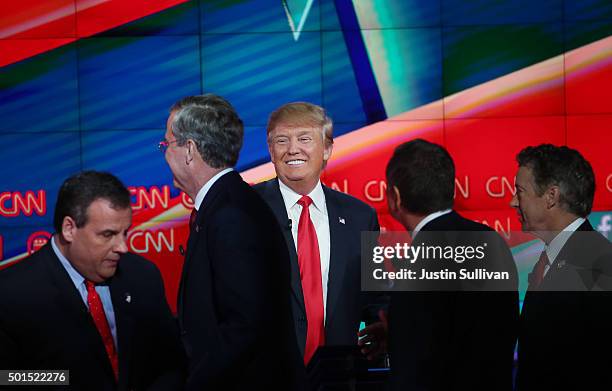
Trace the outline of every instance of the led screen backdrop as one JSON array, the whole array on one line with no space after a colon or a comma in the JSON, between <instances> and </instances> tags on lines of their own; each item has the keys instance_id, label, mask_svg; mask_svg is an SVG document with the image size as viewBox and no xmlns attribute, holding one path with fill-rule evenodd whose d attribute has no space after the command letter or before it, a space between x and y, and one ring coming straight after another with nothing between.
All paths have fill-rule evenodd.
<instances>
[{"instance_id":1,"label":"led screen backdrop","mask_svg":"<svg viewBox=\"0 0 612 391\"><path fill-rule=\"evenodd\" d=\"M352 194L377 208L383 228L399 228L386 213L384 166L397 143L420 137L446 145L457 163L456 208L470 218L486 222L510 239L523 275L532 268L537 242L523 242L511 235L520 228L515 212L508 206L513 190L516 153L525 146L548 142L577 148L592 162L598 186L591 223L607 236L612 225L612 5L606 0L499 1L495 0L334 0L203 0L199 1L157 0L23 0L0 2L0 166L3 174L0 190L0 268L9 266L46 243L52 232L52 213L59 185L68 175L83 169L107 170L119 176L132 191L135 220L129 239L130 249L156 262L164 274L169 301L174 306L182 259L178 248L185 243L191 200L172 187L171 174L156 146L164 134L168 107L181 96L211 91L230 99L245 122L245 141L237 168L250 183L273 177L265 141L265 124L269 113L284 102L304 100L325 106L336 123L334 152L323 178L326 184Z\"/></svg>"}]
</instances>

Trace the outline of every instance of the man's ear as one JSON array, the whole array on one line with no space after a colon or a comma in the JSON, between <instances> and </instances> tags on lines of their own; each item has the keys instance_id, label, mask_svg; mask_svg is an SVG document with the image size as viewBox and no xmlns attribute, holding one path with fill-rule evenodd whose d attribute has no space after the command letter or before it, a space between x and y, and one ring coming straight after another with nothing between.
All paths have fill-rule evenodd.
<instances>
[{"instance_id":1,"label":"man's ear","mask_svg":"<svg viewBox=\"0 0 612 391\"><path fill-rule=\"evenodd\" d=\"M78 229L77 225L75 221L72 217L68 216L65 216L62 222L62 227L61 225L62 230L61 234L65 241L70 242L74 241L76 232L77 228Z\"/></svg>"},{"instance_id":2,"label":"man's ear","mask_svg":"<svg viewBox=\"0 0 612 391\"><path fill-rule=\"evenodd\" d=\"M185 161L188 166L194 159L199 152L198 152L196 143L191 139L188 139L186 143L186 154Z\"/></svg>"},{"instance_id":3,"label":"man's ear","mask_svg":"<svg viewBox=\"0 0 612 391\"><path fill-rule=\"evenodd\" d=\"M401 209L401 196L398 188L394 185L387 193L389 198L389 200L388 204L391 210L389 211L399 212Z\"/></svg>"},{"instance_id":4,"label":"man's ear","mask_svg":"<svg viewBox=\"0 0 612 391\"><path fill-rule=\"evenodd\" d=\"M267 140L267 146L270 158L273 161L274 158L272 146L272 142L269 137Z\"/></svg>"},{"instance_id":5,"label":"man's ear","mask_svg":"<svg viewBox=\"0 0 612 391\"><path fill-rule=\"evenodd\" d=\"M331 157L333 149L333 143L330 143L326 141L328 140L323 140L324 144L324 154L323 158L324 162L327 162Z\"/></svg>"},{"instance_id":6,"label":"man's ear","mask_svg":"<svg viewBox=\"0 0 612 391\"><path fill-rule=\"evenodd\" d=\"M546 203L546 205L547 209L551 209L555 206L559 204L560 194L560 188L556 185L552 185L545 191L544 196Z\"/></svg>"}]
</instances>

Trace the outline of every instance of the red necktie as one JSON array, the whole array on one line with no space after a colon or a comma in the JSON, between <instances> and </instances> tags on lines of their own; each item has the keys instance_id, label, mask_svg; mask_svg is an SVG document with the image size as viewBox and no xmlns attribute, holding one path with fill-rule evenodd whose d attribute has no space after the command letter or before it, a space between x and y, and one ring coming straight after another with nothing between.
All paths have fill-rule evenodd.
<instances>
[{"instance_id":1,"label":"red necktie","mask_svg":"<svg viewBox=\"0 0 612 391\"><path fill-rule=\"evenodd\" d=\"M298 258L302 288L304 295L307 323L307 328L306 345L304 355L304 364L308 363L319 346L324 345L325 341L323 296L320 257L318 242L314 225L310 218L309 207L312 203L312 199L307 196L303 196L298 202L302 207L298 228Z\"/></svg>"},{"instance_id":2,"label":"red necktie","mask_svg":"<svg viewBox=\"0 0 612 391\"><path fill-rule=\"evenodd\" d=\"M194 207L191 212L189 223L190 232L193 231L196 225L197 215L197 211Z\"/></svg>"},{"instance_id":3,"label":"red necktie","mask_svg":"<svg viewBox=\"0 0 612 391\"><path fill-rule=\"evenodd\" d=\"M89 307L89 311L98 330L101 336L109 359L116 379L118 379L118 357L114 342L101 300L97 292L96 292L94 283L90 281L86 281L87 294L87 302Z\"/></svg>"},{"instance_id":4,"label":"red necktie","mask_svg":"<svg viewBox=\"0 0 612 391\"><path fill-rule=\"evenodd\" d=\"M542 282L544 277L545 267L549 262L545 249L541 254L539 260L535 265L532 274L532 280L530 285L534 288L537 288Z\"/></svg>"}]
</instances>

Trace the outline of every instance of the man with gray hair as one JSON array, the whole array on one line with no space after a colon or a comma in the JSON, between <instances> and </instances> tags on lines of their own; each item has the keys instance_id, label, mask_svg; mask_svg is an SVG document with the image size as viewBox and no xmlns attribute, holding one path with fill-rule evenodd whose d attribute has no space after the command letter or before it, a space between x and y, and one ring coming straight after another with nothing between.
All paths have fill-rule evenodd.
<instances>
[{"instance_id":1,"label":"man with gray hair","mask_svg":"<svg viewBox=\"0 0 612 391\"><path fill-rule=\"evenodd\" d=\"M194 201L195 207L190 220L190 231L178 298L178 315L182 338L189 361L187 390L220 389L228 390L288 388L291 374L287 358L296 347L289 307L289 277L288 256L280 229L268 207L232 167L236 164L243 139L243 124L231 104L215 94L182 98L171 107L165 138L160 144L174 178L174 185L189 195Z\"/></svg>"},{"instance_id":2,"label":"man with gray hair","mask_svg":"<svg viewBox=\"0 0 612 391\"><path fill-rule=\"evenodd\" d=\"M523 231L528 231L543 240L545 247L529 278L529 284L522 309L519 335L517 390L577 390L612 389L612 378L609 374L609 361L601 359L601 353L612 351L610 328L612 324L612 296L609 291L612 274L612 244L601 235L594 231L587 218L591 211L595 192L595 177L590 164L578 151L567 147L543 144L523 149L517 156L516 192L510 205L517 210Z\"/></svg>"}]
</instances>

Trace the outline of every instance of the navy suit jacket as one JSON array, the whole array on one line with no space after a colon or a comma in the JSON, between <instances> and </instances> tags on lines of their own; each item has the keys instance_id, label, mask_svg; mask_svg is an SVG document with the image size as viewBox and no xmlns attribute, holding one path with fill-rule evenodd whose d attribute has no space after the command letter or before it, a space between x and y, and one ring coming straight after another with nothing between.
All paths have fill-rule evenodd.
<instances>
[{"instance_id":1,"label":"navy suit jacket","mask_svg":"<svg viewBox=\"0 0 612 391\"><path fill-rule=\"evenodd\" d=\"M528 289L523 304L518 349L517 389L521 391L528 390L577 390L612 389L609 360L604 358L612 349L610 330L612 326L612 298L610 282L612 275L612 244L598 232L586 220L568 240L555 259L537 290Z\"/></svg>"},{"instance_id":2,"label":"navy suit jacket","mask_svg":"<svg viewBox=\"0 0 612 391\"><path fill-rule=\"evenodd\" d=\"M101 338L82 298L49 243L27 259L0 272L0 369L66 369L70 371L70 387L43 387L47 389L96 390L104 391L117 390L158 390L181 389L184 383L184 357L180 343L177 324L172 316L166 301L161 275L154 264L136 255L130 253L122 255L115 275L108 281L116 320L119 363L119 380L117 385Z\"/></svg>"},{"instance_id":3,"label":"navy suit jacket","mask_svg":"<svg viewBox=\"0 0 612 391\"><path fill-rule=\"evenodd\" d=\"M473 391L510 391L512 387L513 360L519 316L517 271L511 254L503 239L488 227L464 218L453 211L428 222L416 236L417 244L445 246L454 246L485 242L487 246L485 262L481 265L495 265L494 270L508 272L511 280L504 284L505 291L393 292L389 310L389 345L391 368L391 390L411 390L434 391L458 390Z\"/></svg>"},{"instance_id":4,"label":"navy suit jacket","mask_svg":"<svg viewBox=\"0 0 612 391\"><path fill-rule=\"evenodd\" d=\"M290 389L292 378L290 359L297 357L297 347L293 331L289 302L289 275L288 254L278 225L267 205L234 170L218 178L207 193L197 214L196 226L189 237L178 297L178 312L182 338L189 361L188 390L216 389L229 390L262 389Z\"/></svg>"},{"instance_id":5,"label":"navy suit jacket","mask_svg":"<svg viewBox=\"0 0 612 391\"><path fill-rule=\"evenodd\" d=\"M374 209L356 198L323 186L328 214L330 233L330 260L326 309L325 337L327 345L356 345L360 321L364 319L377 320L377 310L381 306L376 302L379 297L361 292L361 231L379 231L379 223ZM287 213L277 178L253 186L271 208L280 226L284 227L283 234L290 257L289 263L291 268L291 297L292 311L295 322L295 330L300 351L303 357L306 340L307 323L297 255Z\"/></svg>"}]
</instances>

